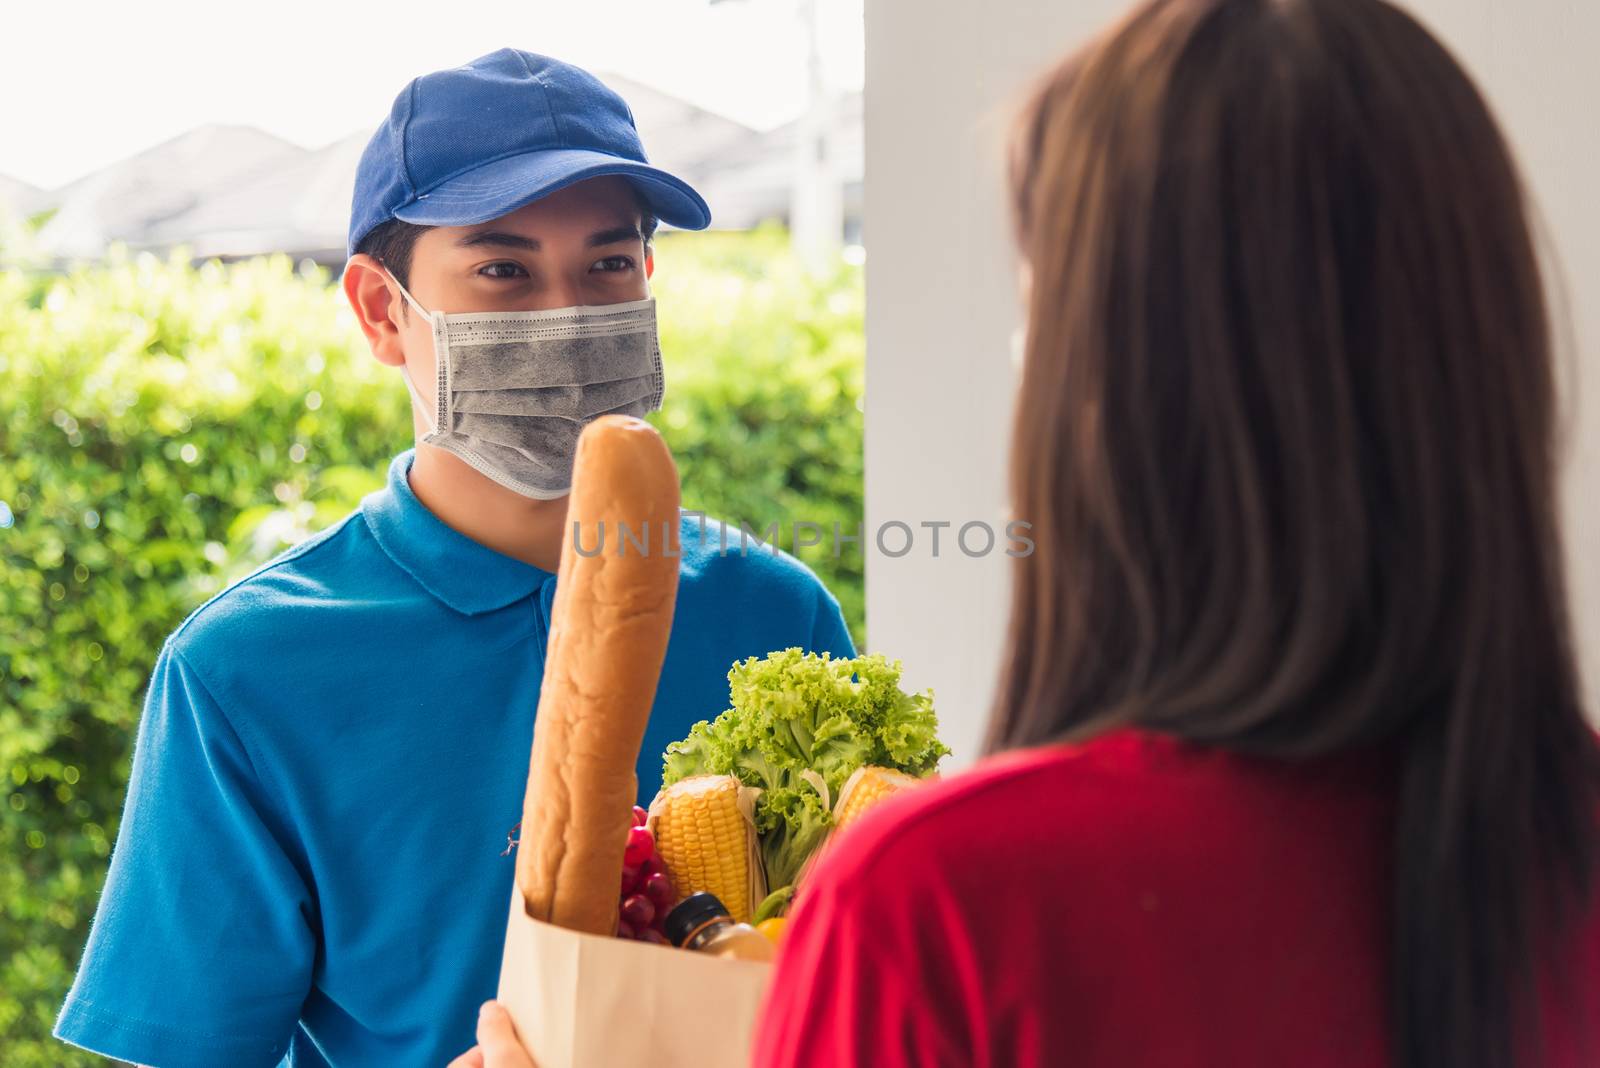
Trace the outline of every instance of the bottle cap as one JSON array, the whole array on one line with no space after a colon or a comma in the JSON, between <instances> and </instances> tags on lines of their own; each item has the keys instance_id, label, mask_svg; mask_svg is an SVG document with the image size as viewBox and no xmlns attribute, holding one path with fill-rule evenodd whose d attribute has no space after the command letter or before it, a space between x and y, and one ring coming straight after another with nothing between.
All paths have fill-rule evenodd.
<instances>
[{"instance_id":1,"label":"bottle cap","mask_svg":"<svg viewBox=\"0 0 1600 1068\"><path fill-rule=\"evenodd\" d=\"M669 912L663 922L664 933L674 946L683 946L693 934L708 922L720 918L731 920L730 912L716 896L706 892L698 892L688 897Z\"/></svg>"}]
</instances>

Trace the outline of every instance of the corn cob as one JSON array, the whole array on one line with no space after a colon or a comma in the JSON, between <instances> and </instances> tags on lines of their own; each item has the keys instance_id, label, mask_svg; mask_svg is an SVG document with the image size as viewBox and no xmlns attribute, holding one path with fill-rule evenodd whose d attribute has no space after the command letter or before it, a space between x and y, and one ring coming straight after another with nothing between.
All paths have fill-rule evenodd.
<instances>
[{"instance_id":1,"label":"corn cob","mask_svg":"<svg viewBox=\"0 0 1600 1068\"><path fill-rule=\"evenodd\" d=\"M736 777L708 775L687 778L661 790L650 806L649 824L655 836L658 853L666 867L680 901L694 893L704 891L716 895L736 921L748 923L753 907L766 895L753 816L755 799L761 791L742 785Z\"/></svg>"},{"instance_id":2,"label":"corn cob","mask_svg":"<svg viewBox=\"0 0 1600 1068\"><path fill-rule=\"evenodd\" d=\"M876 766L863 766L855 771L844 783L833 811L836 832L850 825L869 809L885 798L922 781L915 777L897 770Z\"/></svg>"},{"instance_id":3,"label":"corn cob","mask_svg":"<svg viewBox=\"0 0 1600 1068\"><path fill-rule=\"evenodd\" d=\"M860 767L847 778L832 809L833 826L822 842L807 859L795 879L795 886L803 884L822 856L835 844L846 827L859 820L862 815L886 798L926 780L889 768L868 765ZM790 904L786 901L769 903L769 915L782 915Z\"/></svg>"}]
</instances>

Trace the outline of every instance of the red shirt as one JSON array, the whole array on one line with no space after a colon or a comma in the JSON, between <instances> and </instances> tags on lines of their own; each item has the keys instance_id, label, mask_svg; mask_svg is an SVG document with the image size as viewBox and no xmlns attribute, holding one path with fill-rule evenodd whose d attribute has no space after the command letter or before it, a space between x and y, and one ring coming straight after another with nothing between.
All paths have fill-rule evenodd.
<instances>
[{"instance_id":1,"label":"red shirt","mask_svg":"<svg viewBox=\"0 0 1600 1068\"><path fill-rule=\"evenodd\" d=\"M755 1062L760 1067L854 1065L878 1068L1023 1068L1040 1065L1188 1068L1192 1066L1335 1068L1387 1065L1388 939L1393 814L1392 763L1384 754L1346 756L1298 766L1225 753L1126 729L1088 742L1011 754L886 803L855 827L819 865L792 917L757 1036ZM1574 936L1578 1004L1565 1014L1545 1008L1551 1065L1600 1065L1600 922Z\"/></svg>"}]
</instances>

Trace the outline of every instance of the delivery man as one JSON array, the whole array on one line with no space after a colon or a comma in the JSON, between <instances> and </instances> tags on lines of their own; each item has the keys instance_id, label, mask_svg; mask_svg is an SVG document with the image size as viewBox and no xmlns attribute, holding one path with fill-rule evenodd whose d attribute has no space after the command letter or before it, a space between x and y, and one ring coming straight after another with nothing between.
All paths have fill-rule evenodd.
<instances>
[{"instance_id":1,"label":"delivery man","mask_svg":"<svg viewBox=\"0 0 1600 1068\"><path fill-rule=\"evenodd\" d=\"M581 426L604 412L642 414L660 404L664 381L649 285L656 220L691 230L709 225L707 205L686 183L649 165L626 103L587 72L542 56L509 49L410 82L366 148L356 177L343 287L375 357L405 378L418 441L391 461L386 485L342 521L275 559L197 609L165 642L147 692L122 823L85 955L54 1032L64 1040L116 1058L161 1068L337 1065L436 1068L473 1043L477 1008L496 988L514 860L502 855L524 795L575 442ZM805 566L686 513L676 618L637 774L644 801L656 790L663 747L727 705L726 673L735 660L791 646L853 655L837 603Z\"/></svg>"}]
</instances>

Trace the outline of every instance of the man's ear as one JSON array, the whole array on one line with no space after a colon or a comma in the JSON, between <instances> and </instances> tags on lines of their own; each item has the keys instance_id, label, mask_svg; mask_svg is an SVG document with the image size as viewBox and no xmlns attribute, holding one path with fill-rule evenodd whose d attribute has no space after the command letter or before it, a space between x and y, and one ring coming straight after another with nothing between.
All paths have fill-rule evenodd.
<instances>
[{"instance_id":1,"label":"man's ear","mask_svg":"<svg viewBox=\"0 0 1600 1068\"><path fill-rule=\"evenodd\" d=\"M400 366L405 362L398 321L394 318L403 302L392 288L389 274L374 257L366 254L356 254L347 263L341 282L342 287L375 358L387 366Z\"/></svg>"},{"instance_id":2,"label":"man's ear","mask_svg":"<svg viewBox=\"0 0 1600 1068\"><path fill-rule=\"evenodd\" d=\"M647 280L653 278L654 264L654 259L653 250L647 249L645 253L645 271Z\"/></svg>"}]
</instances>

